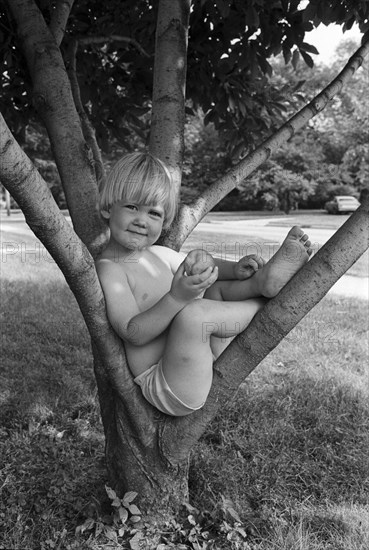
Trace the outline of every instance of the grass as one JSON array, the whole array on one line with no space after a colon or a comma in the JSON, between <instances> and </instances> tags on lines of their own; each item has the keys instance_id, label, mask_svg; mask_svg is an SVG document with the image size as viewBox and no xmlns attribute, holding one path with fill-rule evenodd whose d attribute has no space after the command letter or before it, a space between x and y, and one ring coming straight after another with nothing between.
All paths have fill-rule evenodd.
<instances>
[{"instance_id":1,"label":"grass","mask_svg":"<svg viewBox=\"0 0 369 550\"><path fill-rule=\"evenodd\" d=\"M195 499L212 501L219 492L225 493L244 514L244 521L260 539L260 549L320 549L344 550L369 548L369 406L367 316L367 306L358 301L339 298L325 298L251 375L241 387L235 399L210 427L193 457L192 486L197 487Z\"/></svg>"},{"instance_id":2,"label":"grass","mask_svg":"<svg viewBox=\"0 0 369 550\"><path fill-rule=\"evenodd\" d=\"M369 547L369 436L368 329L367 304L363 301L332 296L325 298L263 362L242 385L233 401L209 427L191 457L190 485L193 504L200 510L213 510L223 497L232 500L247 532L248 550L363 550ZM93 511L102 499L106 475L103 456L104 442L92 369L88 335L73 297L56 267L46 255L36 252L34 238L7 234L4 243L13 243L15 253L2 255L2 363L0 392L0 549L12 550L106 548L123 548L106 542L76 537L75 530ZM220 542L212 548L238 548ZM36 254L24 254L32 249Z\"/></svg>"}]
</instances>

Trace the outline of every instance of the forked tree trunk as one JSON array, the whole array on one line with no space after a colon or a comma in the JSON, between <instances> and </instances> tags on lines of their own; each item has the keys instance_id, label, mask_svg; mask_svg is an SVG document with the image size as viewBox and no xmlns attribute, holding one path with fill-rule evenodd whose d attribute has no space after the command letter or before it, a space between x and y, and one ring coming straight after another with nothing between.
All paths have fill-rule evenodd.
<instances>
[{"instance_id":1,"label":"forked tree trunk","mask_svg":"<svg viewBox=\"0 0 369 550\"><path fill-rule=\"evenodd\" d=\"M236 392L240 384L259 363L322 298L332 286L369 246L369 195L360 207L318 253L255 318L244 333L235 339L215 364L214 384L204 409L183 418L171 418L160 413L145 401L134 382L124 359L124 348L107 323L101 291L88 253L58 209L45 183L28 159L14 141L4 121L0 118L0 153L4 161L0 168L0 178L23 209L27 222L58 263L77 299L93 342L96 376L106 439L106 455L111 483L121 495L128 490L139 491L141 507L153 519L175 514L180 504L188 498L187 476L189 452L200 438L208 423Z\"/></svg>"},{"instance_id":2,"label":"forked tree trunk","mask_svg":"<svg viewBox=\"0 0 369 550\"><path fill-rule=\"evenodd\" d=\"M187 478L189 453L215 414L234 394L242 381L297 323L327 292L336 281L368 247L368 199L327 244L255 318L246 331L236 339L215 364L215 379L208 401L202 410L183 418L171 418L160 413L145 401L133 380L126 362L122 343L109 325L106 315L103 296L91 255L98 251L104 239L104 228L96 210L97 188L89 150L86 146L59 47L61 27L66 21L66 13L56 13L49 29L33 0L8 0L20 32L28 65L34 83L36 101L50 136L74 224L81 241L59 211L45 183L11 135L4 120L0 117L0 179L23 210L28 224L57 262L77 300L91 336L95 370L106 440L106 455L111 484L122 494L129 489L139 492L142 507L153 519L175 513L179 505L188 498ZM323 94L238 166L208 191L206 197L191 209L184 209L172 241L178 247L203 215L242 179L256 168L285 140L322 108L326 99ZM189 1L165 0L162 4L169 10L184 7L173 19L181 24L162 26L158 42L176 28L181 35L178 46L185 40L188 15ZM181 142L172 153L156 136L154 130L152 148L168 158L172 168L180 167ZM180 70L174 75L182 77L182 84L173 88L180 111L177 122L183 124L184 72ZM164 133L158 109L154 126ZM355 59L349 66L348 72L353 72L360 63ZM170 100L162 113L167 114L172 106ZM63 10L73 5L70 1L63 3ZM165 105L165 98L159 93L156 97ZM175 124L170 132L171 140L176 132ZM336 86L335 93L342 85L341 79Z\"/></svg>"}]
</instances>

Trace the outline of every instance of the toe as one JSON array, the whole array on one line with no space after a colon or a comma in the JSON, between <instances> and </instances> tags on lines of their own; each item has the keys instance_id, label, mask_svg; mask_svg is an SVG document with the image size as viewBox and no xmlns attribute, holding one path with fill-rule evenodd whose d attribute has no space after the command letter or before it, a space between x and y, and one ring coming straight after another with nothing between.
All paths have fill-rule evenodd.
<instances>
[{"instance_id":1,"label":"toe","mask_svg":"<svg viewBox=\"0 0 369 550\"><path fill-rule=\"evenodd\" d=\"M311 242L309 239L304 242L304 246L307 248L310 248L311 246Z\"/></svg>"},{"instance_id":2,"label":"toe","mask_svg":"<svg viewBox=\"0 0 369 550\"><path fill-rule=\"evenodd\" d=\"M301 238L304 234L303 230L298 226L293 226L290 230L288 234L288 236L298 239L302 239Z\"/></svg>"},{"instance_id":3,"label":"toe","mask_svg":"<svg viewBox=\"0 0 369 550\"><path fill-rule=\"evenodd\" d=\"M304 233L301 237L300 240L304 243L309 239L308 235Z\"/></svg>"}]
</instances>

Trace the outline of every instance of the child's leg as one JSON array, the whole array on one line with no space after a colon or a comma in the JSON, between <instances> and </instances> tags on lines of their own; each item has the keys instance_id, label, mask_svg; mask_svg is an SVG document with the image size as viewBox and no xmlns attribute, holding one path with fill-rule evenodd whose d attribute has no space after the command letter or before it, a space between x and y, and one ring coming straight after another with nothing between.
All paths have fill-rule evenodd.
<instances>
[{"instance_id":1,"label":"child's leg","mask_svg":"<svg viewBox=\"0 0 369 550\"><path fill-rule=\"evenodd\" d=\"M312 243L308 240L308 236L298 226L294 226L289 232L286 238L277 252L267 264L266 264L250 278L244 280L218 281L207 290L204 297L209 299L226 301L241 300L263 296L270 298L274 297L292 277L307 261L312 251L310 247Z\"/></svg>"},{"instance_id":2,"label":"child's leg","mask_svg":"<svg viewBox=\"0 0 369 550\"><path fill-rule=\"evenodd\" d=\"M195 300L186 306L172 321L169 331L165 350L162 361L163 373L169 386L176 396L189 406L197 407L204 403L209 392L212 383L213 359L210 337L229 338L224 342L224 348L229 343L230 337L235 336L244 330L257 312L267 302L262 298L238 302L221 302L213 300Z\"/></svg>"},{"instance_id":3,"label":"child's leg","mask_svg":"<svg viewBox=\"0 0 369 550\"><path fill-rule=\"evenodd\" d=\"M281 247L268 263L251 278L243 281L218 281L207 291L203 300L195 300L186 306L174 319L170 327L165 352L163 358L163 371L168 384L177 397L189 406L198 407L205 401L212 383L212 365L213 361L211 340L229 338L221 343L219 351L223 351L233 337L243 331L257 312L265 303L265 299L257 296L274 297L310 257L311 252L309 239L299 227L292 227Z\"/></svg>"}]
</instances>

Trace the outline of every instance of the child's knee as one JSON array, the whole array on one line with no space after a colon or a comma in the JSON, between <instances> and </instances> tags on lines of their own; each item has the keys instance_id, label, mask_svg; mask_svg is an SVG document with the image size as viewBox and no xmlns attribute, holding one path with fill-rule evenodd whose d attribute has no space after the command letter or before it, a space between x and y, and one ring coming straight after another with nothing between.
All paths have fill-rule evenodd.
<instances>
[{"instance_id":1,"label":"child's knee","mask_svg":"<svg viewBox=\"0 0 369 550\"><path fill-rule=\"evenodd\" d=\"M181 325L186 328L188 327L197 330L202 323L204 319L205 313L203 303L201 299L195 300L186 305L177 315L175 318L176 323Z\"/></svg>"}]
</instances>

